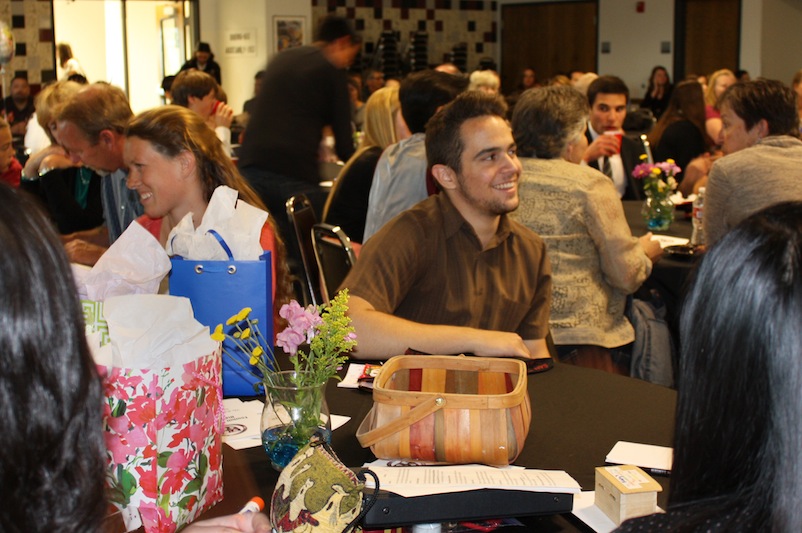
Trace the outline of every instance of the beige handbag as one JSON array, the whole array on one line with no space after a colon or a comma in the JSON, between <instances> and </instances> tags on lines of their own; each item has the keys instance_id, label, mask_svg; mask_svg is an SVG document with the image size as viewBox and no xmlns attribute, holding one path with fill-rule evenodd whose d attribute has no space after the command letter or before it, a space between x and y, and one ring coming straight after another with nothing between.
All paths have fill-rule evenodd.
<instances>
[{"instance_id":1,"label":"beige handbag","mask_svg":"<svg viewBox=\"0 0 802 533\"><path fill-rule=\"evenodd\" d=\"M386 362L374 383L374 405L358 429L356 436L363 447L370 447L377 458L410 460L457 464L477 463L498 466L511 464L521 452L530 427L531 407L527 389L527 375L525 363L516 359L455 356L396 356Z\"/></svg>"}]
</instances>

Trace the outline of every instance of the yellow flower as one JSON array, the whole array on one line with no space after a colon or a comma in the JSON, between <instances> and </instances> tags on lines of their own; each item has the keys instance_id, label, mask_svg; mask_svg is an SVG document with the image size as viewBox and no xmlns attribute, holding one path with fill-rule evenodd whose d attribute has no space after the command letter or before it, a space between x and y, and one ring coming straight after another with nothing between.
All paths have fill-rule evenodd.
<instances>
[{"instance_id":1,"label":"yellow flower","mask_svg":"<svg viewBox=\"0 0 802 533\"><path fill-rule=\"evenodd\" d=\"M673 165L675 164L675 160L669 158L669 159L666 160L666 163Z\"/></svg>"},{"instance_id":2,"label":"yellow flower","mask_svg":"<svg viewBox=\"0 0 802 533\"><path fill-rule=\"evenodd\" d=\"M251 332L250 328L246 328L243 332L242 330L241 339L247 339L250 337L251 333Z\"/></svg>"},{"instance_id":3,"label":"yellow flower","mask_svg":"<svg viewBox=\"0 0 802 533\"><path fill-rule=\"evenodd\" d=\"M253 309L249 307L245 307L236 314L230 317L225 323L230 326L235 324L244 320L248 317L252 310Z\"/></svg>"},{"instance_id":4,"label":"yellow flower","mask_svg":"<svg viewBox=\"0 0 802 533\"><path fill-rule=\"evenodd\" d=\"M255 365L259 362L259 358L264 352L264 351L261 346L257 346L251 353L250 362L251 365Z\"/></svg>"},{"instance_id":5,"label":"yellow flower","mask_svg":"<svg viewBox=\"0 0 802 533\"><path fill-rule=\"evenodd\" d=\"M212 339L216 341L222 342L225 340L225 336L223 333L223 328L222 324L218 324L215 329L211 336Z\"/></svg>"},{"instance_id":6,"label":"yellow flower","mask_svg":"<svg viewBox=\"0 0 802 533\"><path fill-rule=\"evenodd\" d=\"M649 157L645 154L641 154L639 157L641 161L645 160Z\"/></svg>"},{"instance_id":7,"label":"yellow flower","mask_svg":"<svg viewBox=\"0 0 802 533\"><path fill-rule=\"evenodd\" d=\"M660 175L662 171L660 168L656 167L654 167L653 169L652 167L651 173L656 176Z\"/></svg>"}]
</instances>

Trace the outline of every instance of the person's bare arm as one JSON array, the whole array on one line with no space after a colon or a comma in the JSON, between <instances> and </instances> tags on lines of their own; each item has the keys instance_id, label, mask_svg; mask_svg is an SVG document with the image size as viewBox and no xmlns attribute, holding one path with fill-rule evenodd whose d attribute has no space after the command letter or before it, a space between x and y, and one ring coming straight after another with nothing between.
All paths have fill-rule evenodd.
<instances>
[{"instance_id":1,"label":"person's bare arm","mask_svg":"<svg viewBox=\"0 0 802 533\"><path fill-rule=\"evenodd\" d=\"M649 232L639 238L640 244L646 254L653 263L657 262L663 256L663 251L659 242L653 239L653 234Z\"/></svg>"},{"instance_id":2,"label":"person's bare arm","mask_svg":"<svg viewBox=\"0 0 802 533\"><path fill-rule=\"evenodd\" d=\"M57 145L51 145L30 156L25 165L23 174L29 178L33 178L39 175L41 166L44 159L48 158L50 156L57 155L67 158L66 153L63 148Z\"/></svg>"},{"instance_id":3,"label":"person's bare arm","mask_svg":"<svg viewBox=\"0 0 802 533\"><path fill-rule=\"evenodd\" d=\"M76 263L88 266L94 266L95 264L107 249L106 247L79 239L75 239L65 243L64 247L70 262Z\"/></svg>"},{"instance_id":4,"label":"person's bare arm","mask_svg":"<svg viewBox=\"0 0 802 533\"><path fill-rule=\"evenodd\" d=\"M616 137L611 135L599 135L587 148L584 154L583 160L587 163L594 161L604 156L609 157L616 154L620 151L620 146Z\"/></svg>"},{"instance_id":5,"label":"person's bare arm","mask_svg":"<svg viewBox=\"0 0 802 533\"><path fill-rule=\"evenodd\" d=\"M62 235L61 238L63 243L68 243L75 240L80 240L106 248L110 245L108 230L108 228L104 225L92 229L75 232L70 234Z\"/></svg>"},{"instance_id":6,"label":"person's bare arm","mask_svg":"<svg viewBox=\"0 0 802 533\"><path fill-rule=\"evenodd\" d=\"M530 358L531 355L526 343L531 342L536 348L538 342L542 342L546 357L545 341L524 341L517 333L482 330L468 327L421 324L378 311L367 301L357 296L351 295L349 302L349 313L357 335L357 347L352 356L358 359L384 359L404 353L410 347L427 353L440 354L472 353L478 356L512 356Z\"/></svg>"},{"instance_id":7,"label":"person's bare arm","mask_svg":"<svg viewBox=\"0 0 802 533\"><path fill-rule=\"evenodd\" d=\"M551 354L549 353L547 345L545 339L535 339L531 340L525 340L524 343L530 353L530 357L534 359L545 358L550 358Z\"/></svg>"}]
</instances>

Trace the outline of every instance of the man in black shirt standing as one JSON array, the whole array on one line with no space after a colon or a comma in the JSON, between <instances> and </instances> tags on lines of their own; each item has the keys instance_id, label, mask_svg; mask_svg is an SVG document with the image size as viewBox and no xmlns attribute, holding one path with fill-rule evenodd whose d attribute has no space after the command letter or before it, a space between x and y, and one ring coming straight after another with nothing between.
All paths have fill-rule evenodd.
<instances>
[{"instance_id":1,"label":"man in black shirt standing","mask_svg":"<svg viewBox=\"0 0 802 533\"><path fill-rule=\"evenodd\" d=\"M284 50L271 59L262 81L262 89L256 97L239 153L239 168L261 197L279 224L279 229L285 241L293 235L284 212L286 199L303 192L320 208L325 200L325 191L320 188L319 151L324 128L329 126L335 140L335 151L340 160L347 161L354 152L353 132L351 122L351 110L345 69L352 63L359 49L354 31L346 19L330 15L321 21L314 44Z\"/></svg>"}]
</instances>

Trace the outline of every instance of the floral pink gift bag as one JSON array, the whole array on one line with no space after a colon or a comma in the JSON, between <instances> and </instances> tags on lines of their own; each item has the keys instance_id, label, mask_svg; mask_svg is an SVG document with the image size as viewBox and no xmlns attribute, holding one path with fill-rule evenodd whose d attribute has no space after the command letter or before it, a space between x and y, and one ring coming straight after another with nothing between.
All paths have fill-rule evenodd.
<instances>
[{"instance_id":1,"label":"floral pink gift bag","mask_svg":"<svg viewBox=\"0 0 802 533\"><path fill-rule=\"evenodd\" d=\"M223 499L222 462L222 431L224 422L220 376L221 356L219 350L214 353L200 357L177 368L149 369L133 369L98 367L105 380L104 428L109 462L107 474L111 500L120 508L137 508L146 532L172 532L194 520L204 511ZM131 529L139 527L136 517L125 524Z\"/></svg>"}]
</instances>

